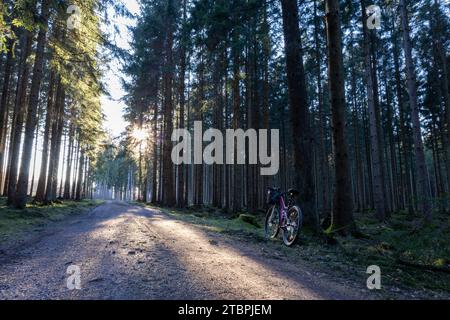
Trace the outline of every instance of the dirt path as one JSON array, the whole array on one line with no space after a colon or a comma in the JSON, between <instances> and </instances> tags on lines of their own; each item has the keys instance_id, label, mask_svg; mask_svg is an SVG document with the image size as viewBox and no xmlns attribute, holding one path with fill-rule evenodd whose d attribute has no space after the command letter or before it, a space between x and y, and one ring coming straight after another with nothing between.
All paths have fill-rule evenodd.
<instances>
[{"instance_id":1,"label":"dirt path","mask_svg":"<svg viewBox=\"0 0 450 320\"><path fill-rule=\"evenodd\" d=\"M117 202L110 202L98 207L89 214L72 218L57 226L50 227L43 235L12 253L0 255L0 299L359 299L371 297L361 282L361 287L350 287L336 279L331 281L328 275L321 274L270 249L262 243L250 243L200 228L191 224L174 219L159 211ZM80 266L82 290L68 290L66 269L71 265Z\"/></svg>"}]
</instances>

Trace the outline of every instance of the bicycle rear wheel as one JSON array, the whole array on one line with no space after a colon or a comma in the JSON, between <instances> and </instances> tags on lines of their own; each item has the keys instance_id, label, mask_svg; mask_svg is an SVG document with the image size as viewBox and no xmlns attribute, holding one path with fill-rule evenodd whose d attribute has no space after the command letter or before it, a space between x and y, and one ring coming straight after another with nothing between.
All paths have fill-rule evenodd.
<instances>
[{"instance_id":1,"label":"bicycle rear wheel","mask_svg":"<svg viewBox=\"0 0 450 320\"><path fill-rule=\"evenodd\" d=\"M273 239L277 237L279 232L280 222L280 216L279 212L278 207L277 205L272 205L268 210L266 215L265 224L265 234L266 238L271 239Z\"/></svg>"},{"instance_id":2,"label":"bicycle rear wheel","mask_svg":"<svg viewBox=\"0 0 450 320\"><path fill-rule=\"evenodd\" d=\"M287 220L286 225L283 229L283 241L286 246L291 246L297 241L298 237L299 231L302 225L302 211L298 206L294 206L288 209L287 216Z\"/></svg>"}]
</instances>

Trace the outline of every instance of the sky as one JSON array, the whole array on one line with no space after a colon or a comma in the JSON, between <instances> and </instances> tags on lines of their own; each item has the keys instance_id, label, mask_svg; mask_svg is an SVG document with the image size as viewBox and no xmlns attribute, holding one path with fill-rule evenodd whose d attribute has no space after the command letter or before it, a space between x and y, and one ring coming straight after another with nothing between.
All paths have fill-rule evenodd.
<instances>
[{"instance_id":1,"label":"sky","mask_svg":"<svg viewBox=\"0 0 450 320\"><path fill-rule=\"evenodd\" d=\"M101 99L102 110L106 118L103 126L106 131L111 133L113 137L119 136L126 128L127 124L122 116L125 105L120 99L125 95L125 91L121 88L121 79L123 75L120 70L120 63L117 61L111 61L110 70L104 75L104 82L108 92L110 93L110 97L103 95ZM118 18L113 18L114 23L120 31L118 34L114 32L112 26L110 30L110 34L114 35L117 45L124 49L129 49L129 41L131 40L131 36L127 30L127 26L131 26L135 25L135 19ZM139 6L136 0L123 0L130 12L136 15L139 11Z\"/></svg>"}]
</instances>

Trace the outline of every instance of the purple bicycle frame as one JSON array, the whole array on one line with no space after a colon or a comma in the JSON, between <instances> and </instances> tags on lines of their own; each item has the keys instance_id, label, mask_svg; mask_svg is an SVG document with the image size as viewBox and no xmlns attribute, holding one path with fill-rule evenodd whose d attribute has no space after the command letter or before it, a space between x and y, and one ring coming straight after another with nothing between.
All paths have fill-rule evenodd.
<instances>
[{"instance_id":1,"label":"purple bicycle frame","mask_svg":"<svg viewBox=\"0 0 450 320\"><path fill-rule=\"evenodd\" d=\"M287 212L288 208L285 203L284 196L285 195L281 195L280 198L279 204L280 210L280 228L285 227L287 218Z\"/></svg>"}]
</instances>

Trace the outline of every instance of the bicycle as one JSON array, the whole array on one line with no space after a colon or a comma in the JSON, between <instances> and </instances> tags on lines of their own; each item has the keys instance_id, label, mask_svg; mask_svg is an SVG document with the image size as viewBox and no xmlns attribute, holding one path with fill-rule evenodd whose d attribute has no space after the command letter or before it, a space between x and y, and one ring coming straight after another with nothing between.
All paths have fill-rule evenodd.
<instances>
[{"instance_id":1,"label":"bicycle","mask_svg":"<svg viewBox=\"0 0 450 320\"><path fill-rule=\"evenodd\" d=\"M280 188L269 187L267 190L267 201L270 206L267 212L265 222L265 234L267 239L276 239L281 229L283 232L283 241L286 246L292 246L298 238L299 229L301 228L303 220L302 212L299 206L295 204L295 198L299 193L297 190L293 189L288 190L288 192L281 192ZM287 199L287 206L286 203L286 197Z\"/></svg>"}]
</instances>

